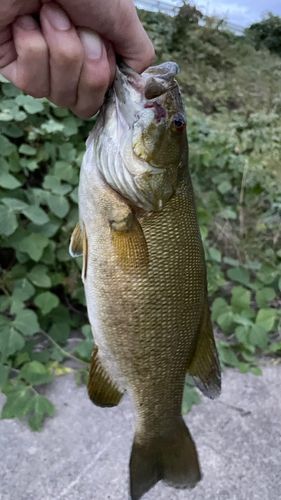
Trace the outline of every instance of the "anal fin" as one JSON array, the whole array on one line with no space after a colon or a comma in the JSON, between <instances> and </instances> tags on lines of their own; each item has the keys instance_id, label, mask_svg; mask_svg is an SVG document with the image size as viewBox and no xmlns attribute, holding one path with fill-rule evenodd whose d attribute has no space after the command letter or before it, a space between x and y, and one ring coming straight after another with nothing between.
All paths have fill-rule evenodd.
<instances>
[{"instance_id":1,"label":"anal fin","mask_svg":"<svg viewBox=\"0 0 281 500\"><path fill-rule=\"evenodd\" d=\"M206 397L213 399L219 395L221 391L221 372L219 360L214 338L210 315L209 307L206 299L206 301L201 322L199 334L195 351L192 360L187 369L188 374L192 376L196 385Z\"/></svg>"},{"instance_id":2,"label":"anal fin","mask_svg":"<svg viewBox=\"0 0 281 500\"><path fill-rule=\"evenodd\" d=\"M98 348L95 348L92 355L87 388L89 397L93 403L98 406L105 407L110 407L117 406L122 398L123 394L112 379L103 366L99 358L98 352Z\"/></svg>"}]
</instances>

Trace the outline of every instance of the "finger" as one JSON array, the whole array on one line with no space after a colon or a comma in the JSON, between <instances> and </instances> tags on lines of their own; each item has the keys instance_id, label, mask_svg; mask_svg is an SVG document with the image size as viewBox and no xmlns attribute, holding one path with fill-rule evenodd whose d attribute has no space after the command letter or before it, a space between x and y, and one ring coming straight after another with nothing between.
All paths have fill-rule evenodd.
<instances>
[{"instance_id":1,"label":"finger","mask_svg":"<svg viewBox=\"0 0 281 500\"><path fill-rule=\"evenodd\" d=\"M83 62L84 52L80 39L74 27L67 16L62 9L53 3L48 3L41 8L41 23L42 31L49 48L50 66L50 92L49 99L59 106L70 107L76 103L77 97L77 89Z\"/></svg>"},{"instance_id":2,"label":"finger","mask_svg":"<svg viewBox=\"0 0 281 500\"><path fill-rule=\"evenodd\" d=\"M103 0L100 2L93 2L94 8L87 8L88 0L56 0L65 9L75 25L86 27L96 31L104 38L112 42L116 53L122 56L126 63L137 71L141 71L145 69L155 60L155 52L152 43L139 20L133 0L120 0L116 1L108 0Z\"/></svg>"},{"instance_id":3,"label":"finger","mask_svg":"<svg viewBox=\"0 0 281 500\"><path fill-rule=\"evenodd\" d=\"M0 70L12 62L17 58L14 43L12 37L12 31L10 27L7 27L0 30Z\"/></svg>"},{"instance_id":4,"label":"finger","mask_svg":"<svg viewBox=\"0 0 281 500\"><path fill-rule=\"evenodd\" d=\"M97 34L90 30L86 29L80 29L79 34L84 50L84 62L79 83L77 101L75 105L72 109L73 112L82 118L88 118L94 115L101 106L104 100L105 94L113 78L115 63L113 54L108 55L107 49L103 41Z\"/></svg>"},{"instance_id":5,"label":"finger","mask_svg":"<svg viewBox=\"0 0 281 500\"><path fill-rule=\"evenodd\" d=\"M43 97L48 96L49 90L48 52L47 46L41 33L37 22L30 16L20 16L13 25L13 32L14 48L16 53L16 57L12 62L1 69L1 73L17 87L27 93L35 97Z\"/></svg>"}]
</instances>

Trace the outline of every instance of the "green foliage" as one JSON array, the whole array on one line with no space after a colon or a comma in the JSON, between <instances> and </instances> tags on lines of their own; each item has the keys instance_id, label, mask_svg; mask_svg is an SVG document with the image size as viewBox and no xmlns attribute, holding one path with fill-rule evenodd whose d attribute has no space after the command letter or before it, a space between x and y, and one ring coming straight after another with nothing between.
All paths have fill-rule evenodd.
<instances>
[{"instance_id":1,"label":"green foliage","mask_svg":"<svg viewBox=\"0 0 281 500\"><path fill-rule=\"evenodd\" d=\"M3 80L0 89L0 227L1 243L0 250L2 271L0 281L1 292L0 301L0 386L7 399L2 411L2 418L26 418L33 429L39 429L45 418L54 414L54 409L51 403L40 394L41 387L52 382L54 375L65 373L64 360L71 360L77 372L84 367L89 358L92 345L89 336L85 337L81 328L87 321L79 264L68 257L68 243L71 232L77 220L77 189L80 165L84 147L84 141L92 124L80 121L65 110L58 109L44 100L36 100L21 93ZM70 346L70 331L81 331Z\"/></svg>"},{"instance_id":2,"label":"green foliage","mask_svg":"<svg viewBox=\"0 0 281 500\"><path fill-rule=\"evenodd\" d=\"M261 355L281 356L280 315L281 269L281 218L280 124L281 98L280 89L281 61L264 50L256 51L247 38L237 37L220 29L221 22L208 20L204 28L199 25L200 13L183 9L178 18L142 12L142 18L155 43L159 60L176 59L181 65L180 82L186 102L190 148L190 164L197 200L200 224L206 252L213 321L216 326L220 356L223 365L238 367L242 371L260 372L258 364ZM84 382L93 343L85 309L84 294L80 276L81 262L68 257L68 241L77 220L77 184L85 140L92 123L83 122L64 109L59 109L45 100L33 100L4 81L0 85L0 255L2 271L0 279L0 388L6 397L1 417L26 419L34 430L40 430L45 418L54 415L54 407L41 391L57 376L74 371L78 383ZM196 390L187 384L182 409L187 412L198 399Z\"/></svg>"},{"instance_id":3,"label":"green foliage","mask_svg":"<svg viewBox=\"0 0 281 500\"><path fill-rule=\"evenodd\" d=\"M264 47L268 49L273 53L275 53L281 56L281 17L270 14L260 22L252 24L248 29L247 32L249 39L253 41L254 44L257 49L264 48Z\"/></svg>"}]
</instances>

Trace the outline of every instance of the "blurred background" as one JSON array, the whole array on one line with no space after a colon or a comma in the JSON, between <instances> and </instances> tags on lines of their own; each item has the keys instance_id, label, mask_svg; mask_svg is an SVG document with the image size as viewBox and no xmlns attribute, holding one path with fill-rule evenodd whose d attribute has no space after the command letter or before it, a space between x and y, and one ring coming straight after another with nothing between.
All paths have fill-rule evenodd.
<instances>
[{"instance_id":1,"label":"blurred background","mask_svg":"<svg viewBox=\"0 0 281 500\"><path fill-rule=\"evenodd\" d=\"M196 196L200 224L208 263L209 294L219 351L222 365L234 367L241 372L262 373L261 364L279 362L281 358L280 298L281 284L281 148L280 144L281 124L281 7L277 1L199 1L186 4L179 0L138 1L139 15L156 48L158 62L174 59L182 66L179 80L187 112L191 170ZM0 258L1 266L0 289L0 388L5 395L1 417L26 419L33 430L40 430L46 417L54 416L55 406L45 394L45 388L57 377L73 371L78 384L84 383L92 347L92 337L88 323L80 274L81 262L70 258L68 254L68 240L77 221L77 190L84 143L93 121L83 122L64 109L60 109L43 99L36 100L21 93L2 78L0 85ZM183 409L184 413L199 401L199 395L187 380Z\"/></svg>"}]
</instances>

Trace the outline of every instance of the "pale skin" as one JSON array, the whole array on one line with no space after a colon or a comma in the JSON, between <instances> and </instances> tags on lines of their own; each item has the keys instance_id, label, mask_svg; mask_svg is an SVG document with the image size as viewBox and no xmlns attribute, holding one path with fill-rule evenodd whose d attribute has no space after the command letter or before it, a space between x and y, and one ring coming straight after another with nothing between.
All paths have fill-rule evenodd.
<instances>
[{"instance_id":1,"label":"pale skin","mask_svg":"<svg viewBox=\"0 0 281 500\"><path fill-rule=\"evenodd\" d=\"M95 114L103 103L105 94L114 77L116 61L115 54L119 54L127 64L140 73L154 61L154 49L139 20L132 0L59 0L55 2L48 0L0 0L0 73L21 90L35 97L46 97L57 105L70 108L74 113L82 118L88 118Z\"/></svg>"}]
</instances>

